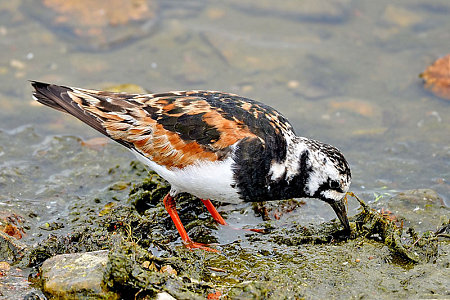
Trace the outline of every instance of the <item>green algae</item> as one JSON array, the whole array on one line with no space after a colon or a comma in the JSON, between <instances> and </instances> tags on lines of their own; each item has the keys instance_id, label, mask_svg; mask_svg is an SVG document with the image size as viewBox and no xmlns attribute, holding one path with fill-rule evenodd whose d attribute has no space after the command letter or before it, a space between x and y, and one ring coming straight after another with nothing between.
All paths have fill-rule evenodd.
<instances>
[{"instance_id":1,"label":"green algae","mask_svg":"<svg viewBox=\"0 0 450 300\"><path fill-rule=\"evenodd\" d=\"M350 218L352 235L344 238L340 233L341 226L338 219L312 226L291 222L280 227L267 222L270 232L264 235L245 231L242 236L227 244L211 246L222 252L213 253L200 250L190 251L181 245L178 234L164 208L161 200L171 187L155 173L149 173L148 177L130 188L127 205L107 204L92 224L83 226L62 237L52 236L29 250L22 262L36 268L47 258L58 254L109 249L108 264L103 280L107 289L126 295L136 295L136 299L148 299L161 292L166 292L178 299L203 299L211 295L220 295L226 299L289 299L335 297L349 297L375 295L383 297L392 292L407 296L414 287L419 270L430 275L447 276L450 248L443 238L441 243L434 232L426 232L420 235L412 228L402 228L397 222L371 208L360 200L360 213ZM197 199L185 194L178 199L177 203L182 221L192 238L197 241L210 243L216 241L214 231L218 226ZM426 287L435 292L442 292L442 279L435 279L436 283ZM175 273L163 272L163 266L170 266ZM378 280L379 285L374 285L371 279Z\"/></svg>"},{"instance_id":2,"label":"green algae","mask_svg":"<svg viewBox=\"0 0 450 300\"><path fill-rule=\"evenodd\" d=\"M419 263L428 262L436 258L438 254L438 240L434 232L428 231L419 236L411 226L405 230L401 227L397 226L395 221L386 217L372 209L352 193L350 194L360 202L362 208L362 212L354 217L358 233L368 238L378 234L381 239L389 248L394 254L400 256L407 261L415 263Z\"/></svg>"},{"instance_id":3,"label":"green algae","mask_svg":"<svg viewBox=\"0 0 450 300\"><path fill-rule=\"evenodd\" d=\"M202 299L201 295L213 288L212 284L196 280L188 276L183 272L183 276L177 276L162 271L164 266L170 265L177 270L183 270L183 257L161 258L156 257L136 244L130 242L122 241L111 250L109 254L109 260L106 271L104 275L104 282L108 289L124 294L128 291L134 294L138 291L140 292L140 297L148 296L152 297L161 291L169 292L178 299ZM153 266L151 269L145 266Z\"/></svg>"}]
</instances>

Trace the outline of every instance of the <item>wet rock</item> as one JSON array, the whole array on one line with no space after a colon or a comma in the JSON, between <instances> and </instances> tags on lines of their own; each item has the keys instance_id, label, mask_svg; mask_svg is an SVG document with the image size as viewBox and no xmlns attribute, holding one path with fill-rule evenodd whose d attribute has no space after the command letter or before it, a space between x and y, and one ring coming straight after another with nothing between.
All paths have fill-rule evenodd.
<instances>
[{"instance_id":1,"label":"wet rock","mask_svg":"<svg viewBox=\"0 0 450 300\"><path fill-rule=\"evenodd\" d=\"M129 183L122 181L120 181L115 183L108 188L111 190L123 190L127 188L129 184Z\"/></svg>"},{"instance_id":2,"label":"wet rock","mask_svg":"<svg viewBox=\"0 0 450 300\"><path fill-rule=\"evenodd\" d=\"M93 138L86 140L84 140L80 141L81 145L91 149L93 150L100 151L104 146L110 142L110 139L109 138L101 137L95 137L97 138Z\"/></svg>"},{"instance_id":3,"label":"wet rock","mask_svg":"<svg viewBox=\"0 0 450 300\"><path fill-rule=\"evenodd\" d=\"M82 297L92 299L119 299L117 294L104 290L102 286L103 275L108 259L108 251L94 251L96 252L79 253L58 255L45 261L41 268L42 272L43 286L43 291L52 297L59 299L79 299Z\"/></svg>"}]
</instances>

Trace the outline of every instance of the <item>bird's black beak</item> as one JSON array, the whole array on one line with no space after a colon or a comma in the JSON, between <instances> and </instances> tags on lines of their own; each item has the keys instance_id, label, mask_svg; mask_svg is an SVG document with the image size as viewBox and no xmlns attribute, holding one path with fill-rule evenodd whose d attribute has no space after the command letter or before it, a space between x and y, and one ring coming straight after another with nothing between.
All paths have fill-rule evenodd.
<instances>
[{"instance_id":1,"label":"bird's black beak","mask_svg":"<svg viewBox=\"0 0 450 300\"><path fill-rule=\"evenodd\" d=\"M342 200L338 201L331 202L330 204L344 227L344 231L347 233L348 231L349 235L351 231L347 215L346 206L346 202L344 197Z\"/></svg>"}]
</instances>

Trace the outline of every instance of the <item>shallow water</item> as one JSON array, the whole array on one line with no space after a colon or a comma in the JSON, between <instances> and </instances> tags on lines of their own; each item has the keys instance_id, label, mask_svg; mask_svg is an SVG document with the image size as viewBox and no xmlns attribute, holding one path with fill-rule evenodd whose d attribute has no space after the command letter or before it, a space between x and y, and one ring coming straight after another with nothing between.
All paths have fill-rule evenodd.
<instances>
[{"instance_id":1,"label":"shallow water","mask_svg":"<svg viewBox=\"0 0 450 300\"><path fill-rule=\"evenodd\" d=\"M152 28L146 34L101 45L57 29L50 14L40 15L36 10L39 2L14 0L0 3L0 209L25 216L30 225L24 240L31 243L46 237L50 231L41 230L52 223L65 224L51 234L63 234L78 225L77 208L101 210L107 202L124 200L130 188L110 189L117 182L138 182L142 174L130 173L129 162L135 158L120 146L112 143L83 147L83 143L99 136L95 131L73 118L32 102L29 79L97 89L124 83L137 84L153 92L164 92L170 90L205 89L231 92L269 104L288 117L298 134L332 144L342 150L351 166L353 175L352 191L361 196L369 203L407 189L430 188L437 192L446 205L450 205L450 102L435 97L424 90L418 75L433 61L449 52L450 4L446 1L405 0L401 1L320 1L320 5L307 5L312 2L279 4L275 1L230 1L226 2L186 1L169 1L158 4L155 20L141 23ZM309 199L299 211L282 217L282 221L321 222L334 218L333 212L325 204ZM239 227L264 223L260 218L254 217L250 206L242 207L222 206L221 210L228 212L229 223ZM218 231L219 241L226 243L231 236ZM350 200L350 216L356 213L357 203Z\"/></svg>"}]
</instances>

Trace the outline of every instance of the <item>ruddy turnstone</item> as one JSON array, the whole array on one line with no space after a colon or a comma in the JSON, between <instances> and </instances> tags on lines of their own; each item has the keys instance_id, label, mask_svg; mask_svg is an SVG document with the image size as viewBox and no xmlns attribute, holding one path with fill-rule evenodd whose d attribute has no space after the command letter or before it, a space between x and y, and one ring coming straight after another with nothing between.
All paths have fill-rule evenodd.
<instances>
[{"instance_id":1,"label":"ruddy turnstone","mask_svg":"<svg viewBox=\"0 0 450 300\"><path fill-rule=\"evenodd\" d=\"M276 200L305 197L316 198L329 203L343 224L345 234L351 233L346 210L345 197L351 182L350 168L342 153L336 147L313 140L297 136L288 120L276 110L265 104L233 94L209 91L185 91L154 94L132 94L107 92L55 85L33 81L33 96L35 100L54 109L73 115L93 128L131 150L139 160L163 177L171 184L171 190L164 198L165 207L172 219L185 245L190 249L197 248L214 251L205 245L192 241L183 226L176 210L175 196L181 192L187 192L201 199L215 220L223 225L227 224L217 211L209 199L230 203Z\"/></svg>"}]
</instances>

